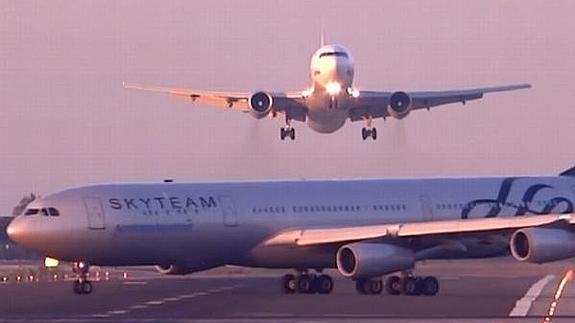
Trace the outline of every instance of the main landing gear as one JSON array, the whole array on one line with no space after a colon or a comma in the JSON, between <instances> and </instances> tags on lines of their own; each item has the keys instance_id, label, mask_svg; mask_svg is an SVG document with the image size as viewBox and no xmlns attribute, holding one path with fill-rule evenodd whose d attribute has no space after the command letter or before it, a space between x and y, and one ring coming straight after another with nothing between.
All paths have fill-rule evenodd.
<instances>
[{"instance_id":1,"label":"main landing gear","mask_svg":"<svg viewBox=\"0 0 575 323\"><path fill-rule=\"evenodd\" d=\"M371 139L376 140L377 138L377 130L375 127L367 128L363 127L365 128L362 128L362 139L365 140L371 137Z\"/></svg>"},{"instance_id":2,"label":"main landing gear","mask_svg":"<svg viewBox=\"0 0 575 323\"><path fill-rule=\"evenodd\" d=\"M401 276L402 277L396 275L387 277L385 286L388 294L393 295L401 295L399 294L418 296L422 295L429 296L435 296L439 291L439 282L437 278L433 276L422 277L412 276L411 275Z\"/></svg>"},{"instance_id":3,"label":"main landing gear","mask_svg":"<svg viewBox=\"0 0 575 323\"><path fill-rule=\"evenodd\" d=\"M285 140L286 137L288 137L292 140L295 140L295 129L291 127L291 119L288 118L286 114L286 126L282 128L280 128L280 136L281 140Z\"/></svg>"},{"instance_id":4,"label":"main landing gear","mask_svg":"<svg viewBox=\"0 0 575 323\"><path fill-rule=\"evenodd\" d=\"M73 284L73 290L75 294L90 294L93 290L92 283L88 279L89 265L84 262L73 262L73 272L77 274L77 278Z\"/></svg>"},{"instance_id":5,"label":"main landing gear","mask_svg":"<svg viewBox=\"0 0 575 323\"><path fill-rule=\"evenodd\" d=\"M372 127L372 120L371 116L366 119L366 127L362 128L362 139L365 140L370 137L374 140L378 139L377 138L377 129L374 127Z\"/></svg>"},{"instance_id":6,"label":"main landing gear","mask_svg":"<svg viewBox=\"0 0 575 323\"><path fill-rule=\"evenodd\" d=\"M334 285L333 279L328 274L316 274L305 272L296 275L292 274L287 274L282 277L282 289L285 294L293 294L297 293L304 294L311 294L315 293L322 294L328 294L332 292Z\"/></svg>"},{"instance_id":7,"label":"main landing gear","mask_svg":"<svg viewBox=\"0 0 575 323\"><path fill-rule=\"evenodd\" d=\"M355 281L356 285L356 290L359 294L366 295L374 295L381 294L383 290L383 284L381 279L371 278L373 279L359 279Z\"/></svg>"},{"instance_id":8,"label":"main landing gear","mask_svg":"<svg viewBox=\"0 0 575 323\"><path fill-rule=\"evenodd\" d=\"M295 128L289 127L291 126L287 126L283 128L280 128L280 136L281 140L285 140L286 137L288 137L292 140L295 140Z\"/></svg>"}]
</instances>

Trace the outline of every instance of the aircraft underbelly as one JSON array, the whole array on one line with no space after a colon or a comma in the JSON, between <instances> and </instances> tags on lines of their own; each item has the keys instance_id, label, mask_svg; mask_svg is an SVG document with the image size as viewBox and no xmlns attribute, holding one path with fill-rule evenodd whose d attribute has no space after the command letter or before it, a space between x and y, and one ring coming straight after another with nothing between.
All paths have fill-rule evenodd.
<instances>
[{"instance_id":1,"label":"aircraft underbelly","mask_svg":"<svg viewBox=\"0 0 575 323\"><path fill-rule=\"evenodd\" d=\"M339 108L330 108L326 105L311 105L308 114L308 124L311 129L317 132L322 133L332 133L340 129L344 125L347 118L348 114L347 110Z\"/></svg>"}]
</instances>

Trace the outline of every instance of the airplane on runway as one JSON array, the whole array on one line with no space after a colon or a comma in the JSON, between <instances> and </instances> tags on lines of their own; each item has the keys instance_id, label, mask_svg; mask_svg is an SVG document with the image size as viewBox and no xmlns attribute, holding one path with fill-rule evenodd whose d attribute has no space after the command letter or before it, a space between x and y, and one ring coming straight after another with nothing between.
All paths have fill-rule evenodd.
<instances>
[{"instance_id":1,"label":"airplane on runway","mask_svg":"<svg viewBox=\"0 0 575 323\"><path fill-rule=\"evenodd\" d=\"M437 277L416 277L412 271L417 262L428 259L449 259L498 256L510 253L519 261L542 263L575 256L575 167L557 176L540 177L332 180L178 183L174 182L94 185L68 189L35 200L7 227L7 233L12 240L42 255L74 263L78 277L73 286L77 294L88 294L93 290L87 274L90 265L111 266L154 265L161 274L184 275L225 265L294 269L296 274L285 274L281 285L285 293L330 293L334 286L332 278L321 270L336 267L340 274L355 281L359 294L380 294L384 287L389 294L435 295L440 287ZM388 275L385 285L380 277Z\"/></svg>"},{"instance_id":2,"label":"airplane on runway","mask_svg":"<svg viewBox=\"0 0 575 323\"><path fill-rule=\"evenodd\" d=\"M405 118L412 110L427 109L442 105L460 102L464 104L468 101L479 99L486 93L508 91L529 88L530 84L523 84L462 90L414 92L405 92L363 91L353 86L354 65L351 53L341 45L324 45L312 55L310 67L311 85L307 90L292 92L278 92L256 91L252 93L244 92L219 92L124 83L125 88L151 91L170 94L176 97L192 102L200 102L247 113L256 118L275 117L282 115L285 120L285 127L280 129L281 141L288 137L295 140L295 130L291 125L292 120L306 122L310 128L319 133L332 133L343 127L345 120L366 122L366 127L362 128L362 139L377 139L377 130L372 125L372 119L392 117L399 119Z\"/></svg>"}]
</instances>

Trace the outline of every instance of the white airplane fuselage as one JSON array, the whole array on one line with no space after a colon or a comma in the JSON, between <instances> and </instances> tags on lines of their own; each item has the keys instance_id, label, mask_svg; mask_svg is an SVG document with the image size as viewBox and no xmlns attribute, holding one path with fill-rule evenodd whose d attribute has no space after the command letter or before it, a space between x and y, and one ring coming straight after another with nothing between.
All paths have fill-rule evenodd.
<instances>
[{"instance_id":1,"label":"white airplane fuselage","mask_svg":"<svg viewBox=\"0 0 575 323\"><path fill-rule=\"evenodd\" d=\"M306 97L305 101L309 110L308 117L308 125L314 130L321 133L331 133L336 131L342 127L349 116L348 111L348 103L356 93L353 88L354 66L352 57L348 50L342 46L336 45L328 45L320 48L313 54L310 65L311 85Z\"/></svg>"},{"instance_id":2,"label":"white airplane fuselage","mask_svg":"<svg viewBox=\"0 0 575 323\"><path fill-rule=\"evenodd\" d=\"M125 184L97 185L68 189L42 198L30 204L27 211L35 214L17 216L7 230L11 238L26 247L44 255L63 260L84 261L98 265L156 265L178 264L195 271L228 264L273 268L334 268L337 247L268 246L265 242L279 233L292 228L312 228L353 226L492 217L520 216L532 214L572 213L575 199L575 178L566 176L551 177L529 177L449 179L352 180L196 183ZM466 248L466 252L441 254L443 258L485 256L504 252L508 249L505 239L488 238L455 239ZM428 248L438 242L432 237L405 241L411 249ZM58 216L44 214L49 207L58 210Z\"/></svg>"}]
</instances>

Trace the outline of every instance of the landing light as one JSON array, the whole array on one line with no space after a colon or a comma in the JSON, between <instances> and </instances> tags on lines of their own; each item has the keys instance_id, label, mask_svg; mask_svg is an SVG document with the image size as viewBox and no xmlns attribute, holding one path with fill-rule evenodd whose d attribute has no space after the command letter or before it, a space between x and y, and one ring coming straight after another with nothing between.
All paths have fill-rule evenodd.
<instances>
[{"instance_id":1,"label":"landing light","mask_svg":"<svg viewBox=\"0 0 575 323\"><path fill-rule=\"evenodd\" d=\"M354 98L358 98L360 95L360 91L356 89L354 89L350 87L348 88L347 89L347 93Z\"/></svg>"},{"instance_id":2,"label":"landing light","mask_svg":"<svg viewBox=\"0 0 575 323\"><path fill-rule=\"evenodd\" d=\"M331 95L333 96L338 95L341 91L341 85L337 82L331 82L326 84L326 92Z\"/></svg>"},{"instance_id":3,"label":"landing light","mask_svg":"<svg viewBox=\"0 0 575 323\"><path fill-rule=\"evenodd\" d=\"M55 268L59 266L59 260L52 258L46 257L45 260L44 264L46 268Z\"/></svg>"}]
</instances>

